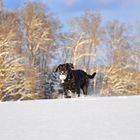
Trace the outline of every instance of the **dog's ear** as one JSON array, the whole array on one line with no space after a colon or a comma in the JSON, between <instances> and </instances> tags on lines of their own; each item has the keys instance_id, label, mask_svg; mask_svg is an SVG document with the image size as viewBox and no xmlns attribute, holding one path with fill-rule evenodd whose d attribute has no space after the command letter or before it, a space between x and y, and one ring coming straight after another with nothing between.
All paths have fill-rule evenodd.
<instances>
[{"instance_id":1,"label":"dog's ear","mask_svg":"<svg viewBox=\"0 0 140 140\"><path fill-rule=\"evenodd\" d=\"M55 71L56 73L58 70L58 66Z\"/></svg>"},{"instance_id":2,"label":"dog's ear","mask_svg":"<svg viewBox=\"0 0 140 140\"><path fill-rule=\"evenodd\" d=\"M55 72L58 72L59 68L60 68L61 64L59 64L56 69Z\"/></svg>"},{"instance_id":3,"label":"dog's ear","mask_svg":"<svg viewBox=\"0 0 140 140\"><path fill-rule=\"evenodd\" d=\"M74 69L74 65L71 63L67 63L68 67L72 69Z\"/></svg>"},{"instance_id":4,"label":"dog's ear","mask_svg":"<svg viewBox=\"0 0 140 140\"><path fill-rule=\"evenodd\" d=\"M74 69L74 65L71 63L70 62L70 66L73 70Z\"/></svg>"}]
</instances>

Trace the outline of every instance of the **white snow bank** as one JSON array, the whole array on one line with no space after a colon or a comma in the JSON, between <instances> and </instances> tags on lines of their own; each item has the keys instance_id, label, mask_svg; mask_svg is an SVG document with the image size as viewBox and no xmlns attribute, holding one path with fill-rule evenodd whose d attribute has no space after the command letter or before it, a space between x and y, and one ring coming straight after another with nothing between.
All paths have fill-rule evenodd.
<instances>
[{"instance_id":1,"label":"white snow bank","mask_svg":"<svg viewBox=\"0 0 140 140\"><path fill-rule=\"evenodd\" d=\"M3 140L140 140L140 96L133 96L131 97L103 97L75 99L63 99L49 100L14 102L0 103L0 139Z\"/></svg>"}]
</instances>

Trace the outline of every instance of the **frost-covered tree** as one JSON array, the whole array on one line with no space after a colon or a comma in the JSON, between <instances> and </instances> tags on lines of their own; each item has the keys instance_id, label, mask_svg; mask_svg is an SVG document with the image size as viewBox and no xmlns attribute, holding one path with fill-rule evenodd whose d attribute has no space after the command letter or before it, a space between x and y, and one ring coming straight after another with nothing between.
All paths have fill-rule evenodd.
<instances>
[{"instance_id":1,"label":"frost-covered tree","mask_svg":"<svg viewBox=\"0 0 140 140\"><path fill-rule=\"evenodd\" d=\"M20 35L19 36L16 22L17 24L17 13L15 12L10 12L6 11L4 14L2 21L0 24L0 68L0 80L1 78L0 87L0 100L4 101L11 100L17 100L23 98L27 95L31 94L34 96L35 94L33 86L26 76L25 73L27 66L24 64L23 63L25 59L24 58L24 57L19 54L17 50L18 46L21 44ZM32 79L32 82L34 82L34 79Z\"/></svg>"},{"instance_id":2,"label":"frost-covered tree","mask_svg":"<svg viewBox=\"0 0 140 140\"><path fill-rule=\"evenodd\" d=\"M110 65L112 65L116 67L124 67L128 65L127 62L129 61L127 61L129 57L129 46L130 48L129 39L130 39L129 34L129 27L124 23L122 23L116 20L115 20L113 21L108 22L106 26L105 25L105 29L104 44L109 48L107 49L111 52L107 52L110 53L108 61L110 60Z\"/></svg>"},{"instance_id":3,"label":"frost-covered tree","mask_svg":"<svg viewBox=\"0 0 140 140\"><path fill-rule=\"evenodd\" d=\"M134 44L133 35L129 33L131 33L131 28L125 24L115 20L115 21L108 22L107 26L105 28L105 33L104 42L107 47L108 51L108 60L110 65L107 66L104 72L105 76L104 77L102 88L102 95L125 95L138 94L137 81L134 77L134 75L139 75L139 74L135 72L134 68L131 62L132 58L134 55L134 47L133 42ZM135 63L136 62L132 63L135 64Z\"/></svg>"},{"instance_id":4,"label":"frost-covered tree","mask_svg":"<svg viewBox=\"0 0 140 140\"><path fill-rule=\"evenodd\" d=\"M27 3L22 9L16 10L12 12L4 11L4 15L0 24L0 64L1 62L0 69L0 74L1 78L0 87L0 98L2 101L11 100L17 100L45 98L45 93L42 94L43 88L41 87L43 82L40 76L46 71L50 62L51 57L49 52L54 49L53 48L56 37L57 31L59 25L50 15L46 13L46 9L42 4L38 3Z\"/></svg>"},{"instance_id":5,"label":"frost-covered tree","mask_svg":"<svg viewBox=\"0 0 140 140\"><path fill-rule=\"evenodd\" d=\"M100 13L91 11L86 11L84 14L78 17L75 17L72 21L72 28L75 33L76 36L77 34L77 41L75 38L76 42L75 49L74 53L76 57L77 56L75 59L75 63L82 65L83 65L83 67L90 72L90 69L94 67L95 67L96 63L97 47L99 47L101 42L101 22L102 18Z\"/></svg>"}]
</instances>

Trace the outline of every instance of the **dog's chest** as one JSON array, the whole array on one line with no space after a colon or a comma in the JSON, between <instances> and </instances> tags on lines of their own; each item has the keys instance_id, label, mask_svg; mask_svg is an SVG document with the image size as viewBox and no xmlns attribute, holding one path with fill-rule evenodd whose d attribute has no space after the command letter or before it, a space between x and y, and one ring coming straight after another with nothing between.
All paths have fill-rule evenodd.
<instances>
[{"instance_id":1,"label":"dog's chest","mask_svg":"<svg viewBox=\"0 0 140 140\"><path fill-rule=\"evenodd\" d=\"M64 85L65 89L71 90L75 90L75 85L76 87L75 82L75 80L73 79L69 80L68 80L64 82Z\"/></svg>"}]
</instances>

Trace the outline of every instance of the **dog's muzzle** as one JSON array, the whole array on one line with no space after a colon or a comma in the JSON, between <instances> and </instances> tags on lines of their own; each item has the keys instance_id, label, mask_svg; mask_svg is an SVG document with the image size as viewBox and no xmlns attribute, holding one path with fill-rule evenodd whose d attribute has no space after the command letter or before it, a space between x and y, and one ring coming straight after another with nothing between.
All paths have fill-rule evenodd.
<instances>
[{"instance_id":1,"label":"dog's muzzle","mask_svg":"<svg viewBox=\"0 0 140 140\"><path fill-rule=\"evenodd\" d=\"M66 76L62 74L60 75L59 76L59 77L61 81L61 83L64 83L64 81L66 78Z\"/></svg>"}]
</instances>

